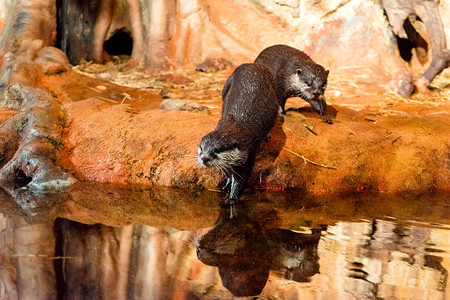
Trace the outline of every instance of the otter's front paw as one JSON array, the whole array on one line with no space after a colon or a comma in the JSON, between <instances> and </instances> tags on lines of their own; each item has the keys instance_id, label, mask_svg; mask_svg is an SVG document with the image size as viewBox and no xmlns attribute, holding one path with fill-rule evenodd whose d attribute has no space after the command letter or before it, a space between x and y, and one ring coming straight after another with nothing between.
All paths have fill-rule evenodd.
<instances>
[{"instance_id":1,"label":"otter's front paw","mask_svg":"<svg viewBox=\"0 0 450 300\"><path fill-rule=\"evenodd\" d=\"M231 188L231 179L229 178L225 178L219 182L218 187L221 191L226 192L230 192Z\"/></svg>"},{"instance_id":2,"label":"otter's front paw","mask_svg":"<svg viewBox=\"0 0 450 300\"><path fill-rule=\"evenodd\" d=\"M331 116L329 116L325 114L326 115L323 115L321 116L323 121L324 122L328 124L333 124L333 122L331 118L329 117Z\"/></svg>"},{"instance_id":3,"label":"otter's front paw","mask_svg":"<svg viewBox=\"0 0 450 300\"><path fill-rule=\"evenodd\" d=\"M238 203L239 201L239 199L234 199L228 198L226 199L225 200L225 204L228 205L233 205Z\"/></svg>"}]
</instances>

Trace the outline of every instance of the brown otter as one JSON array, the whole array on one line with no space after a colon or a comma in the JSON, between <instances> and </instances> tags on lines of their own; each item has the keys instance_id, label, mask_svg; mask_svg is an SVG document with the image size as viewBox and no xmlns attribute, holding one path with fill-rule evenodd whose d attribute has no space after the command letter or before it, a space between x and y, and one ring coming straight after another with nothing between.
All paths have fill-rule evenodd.
<instances>
[{"instance_id":1,"label":"brown otter","mask_svg":"<svg viewBox=\"0 0 450 300\"><path fill-rule=\"evenodd\" d=\"M292 47L285 45L274 45L263 50L255 60L255 63L267 66L272 72L275 78L276 84L276 92L281 114L285 114L285 106L286 100L290 97L300 97L309 103L322 118L324 122L332 124L332 119L326 114L326 105L324 93L327 83L327 79L329 72L320 65L314 62L308 55L301 51Z\"/></svg>"},{"instance_id":2,"label":"brown otter","mask_svg":"<svg viewBox=\"0 0 450 300\"><path fill-rule=\"evenodd\" d=\"M278 106L275 91L275 82L272 74L268 68L260 64L243 64L238 67L227 80L222 91L223 104L221 117L215 130L204 136L198 150L198 163L204 167L216 167L222 170L227 176L227 183L223 189L230 188L227 202L231 203L238 200L242 194L254 164L256 153L261 142L267 137L277 118Z\"/></svg>"}]
</instances>

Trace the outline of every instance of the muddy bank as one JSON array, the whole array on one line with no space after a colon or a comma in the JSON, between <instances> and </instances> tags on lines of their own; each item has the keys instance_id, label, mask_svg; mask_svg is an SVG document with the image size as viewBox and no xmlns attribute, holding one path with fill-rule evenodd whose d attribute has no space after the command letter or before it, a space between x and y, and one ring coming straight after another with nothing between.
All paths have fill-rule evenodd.
<instances>
[{"instance_id":1,"label":"muddy bank","mask_svg":"<svg viewBox=\"0 0 450 300\"><path fill-rule=\"evenodd\" d=\"M435 190L449 191L450 187L450 129L447 79L450 73L444 73L438 77L431 96L418 96L405 100L378 87L375 78L370 81L352 70L353 76L336 72L331 75L326 95L335 124L324 124L304 100L294 98L287 101L288 115L278 121L271 135L271 141L263 144L248 186L250 189L282 191L292 189L317 194L351 192L367 190L374 192L396 192L411 191L420 193ZM73 72L43 77L42 86L60 101L67 116L66 124L62 135L62 151L59 158L61 166L78 180L111 183L171 186L192 189L216 189L223 175L217 170L206 170L198 167L195 161L198 145L202 136L214 129L220 116L220 94L223 83L231 70L208 75L193 71L174 70L172 76L149 77L147 82L138 80L142 74L134 73L120 76L128 78L130 87L120 86L100 79L87 77ZM162 96L173 99L191 100L208 107L208 111L196 112L158 109ZM7 110L0 110L1 121L8 119L14 112ZM109 74L111 82L118 81L114 74Z\"/></svg>"},{"instance_id":2,"label":"muddy bank","mask_svg":"<svg viewBox=\"0 0 450 300\"><path fill-rule=\"evenodd\" d=\"M272 132L272 140L263 145L248 187L252 189L272 190L276 191L294 189L312 193L329 193L362 191L389 192L443 190L450 190L450 140L449 105L443 93L447 90L436 91L434 97L403 100L395 96L362 86L353 94L350 87L332 77L327 95L335 125L324 124L306 103L299 99L292 99L287 102L288 115L279 120ZM215 189L222 176L219 171L202 169L196 165L195 158L201 137L215 128L220 115L220 81L227 76L218 75L215 87L204 83L203 97L198 95L201 89L195 91L188 86L169 88L169 95L192 100L196 98L199 103L207 104L212 112L164 111L157 108L157 103L163 98L133 95L132 100L119 103L105 101L105 97L93 95L84 100L69 102L65 105L69 118L69 124L64 136L65 148L62 165L80 180L132 184L172 186L193 189ZM119 94L121 87L110 85L104 93L113 88Z\"/></svg>"},{"instance_id":3,"label":"muddy bank","mask_svg":"<svg viewBox=\"0 0 450 300\"><path fill-rule=\"evenodd\" d=\"M299 189L315 193L368 190L378 190L383 192L412 191L425 191L431 189L447 190L449 186L449 135L450 126L447 118L415 116L407 114L400 116L372 115L364 111L356 112L344 107L336 106L336 123L331 126L321 122L311 111L304 114L291 112L273 131L271 141L263 146L249 185L255 188L274 190L289 189ZM200 169L194 162L200 137L213 130L218 120L218 115L183 112L163 112L156 109L140 112L129 105L109 105L97 100L86 100L68 105L68 110L73 118L67 137L70 164L65 167L74 170L76 176L83 180L92 180L102 182L128 183L214 189L221 178L220 172ZM315 135L305 127L314 128Z\"/></svg>"}]
</instances>

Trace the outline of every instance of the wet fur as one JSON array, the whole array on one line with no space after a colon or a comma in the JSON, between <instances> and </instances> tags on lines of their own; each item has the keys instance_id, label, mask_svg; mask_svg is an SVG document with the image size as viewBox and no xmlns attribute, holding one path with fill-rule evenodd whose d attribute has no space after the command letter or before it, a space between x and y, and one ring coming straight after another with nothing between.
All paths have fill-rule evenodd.
<instances>
[{"instance_id":1,"label":"wet fur","mask_svg":"<svg viewBox=\"0 0 450 300\"><path fill-rule=\"evenodd\" d=\"M198 152L198 161L201 166L208 167L215 167L220 169L227 175L227 182L224 189L231 188L228 197L230 202L238 200L242 194L254 164L256 153L261 142L266 139L277 118L278 106L274 88L275 84L273 76L269 69L263 65L253 64L243 64L237 68L225 83L222 93L223 104L222 109L222 115L215 130L203 137Z\"/></svg>"},{"instance_id":2,"label":"wet fur","mask_svg":"<svg viewBox=\"0 0 450 300\"><path fill-rule=\"evenodd\" d=\"M324 69L322 66L314 62L308 55L301 51L286 45L274 45L263 50L256 59L254 63L266 65L275 76L276 84L276 92L281 114L285 114L285 104L287 99L291 97L300 97L309 103L316 111L321 116L324 121L331 124L332 122L331 118L327 115L326 110L327 106L325 101L324 92L326 88L329 71Z\"/></svg>"}]
</instances>

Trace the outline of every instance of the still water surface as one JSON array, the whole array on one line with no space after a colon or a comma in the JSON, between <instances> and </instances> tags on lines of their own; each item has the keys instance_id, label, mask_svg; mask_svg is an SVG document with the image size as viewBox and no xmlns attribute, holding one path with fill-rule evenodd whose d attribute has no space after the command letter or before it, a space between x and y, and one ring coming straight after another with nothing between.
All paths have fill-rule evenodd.
<instances>
[{"instance_id":1,"label":"still water surface","mask_svg":"<svg viewBox=\"0 0 450 300\"><path fill-rule=\"evenodd\" d=\"M38 195L22 192L12 197L0 191L0 299L232 299L240 296L246 299L450 299L450 285L448 281L448 271L450 267L450 202L447 195L403 196L304 197L298 194L245 194L242 204L231 207L220 205L223 195L211 192L193 193L170 189L157 189L145 190L83 184L66 194Z\"/></svg>"}]
</instances>

